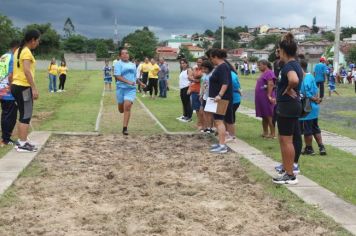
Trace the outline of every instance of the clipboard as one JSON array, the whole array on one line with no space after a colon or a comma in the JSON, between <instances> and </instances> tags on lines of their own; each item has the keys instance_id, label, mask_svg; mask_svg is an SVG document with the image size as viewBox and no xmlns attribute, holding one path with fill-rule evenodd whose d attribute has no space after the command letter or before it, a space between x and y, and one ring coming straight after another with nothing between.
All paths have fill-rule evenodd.
<instances>
[{"instance_id":1,"label":"clipboard","mask_svg":"<svg viewBox=\"0 0 356 236\"><path fill-rule=\"evenodd\" d=\"M229 104L229 100L226 100L222 99L217 102L215 102L214 98L209 97L207 100L207 102L204 111L214 113L220 115L225 115L227 110L227 108Z\"/></svg>"}]
</instances>

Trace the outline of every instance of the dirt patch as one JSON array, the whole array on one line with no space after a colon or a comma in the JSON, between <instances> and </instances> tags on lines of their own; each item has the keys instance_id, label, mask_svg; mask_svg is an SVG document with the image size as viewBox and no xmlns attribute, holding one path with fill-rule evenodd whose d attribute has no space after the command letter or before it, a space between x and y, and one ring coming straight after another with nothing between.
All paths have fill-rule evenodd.
<instances>
[{"instance_id":1,"label":"dirt patch","mask_svg":"<svg viewBox=\"0 0 356 236\"><path fill-rule=\"evenodd\" d=\"M76 137L58 136L51 139L38 157L36 162L42 169L37 176L19 179L15 184L15 190L18 200L15 204L0 209L0 235L73 235L77 236L104 235L256 235L333 235L328 229L297 216L284 210L281 203L267 196L260 185L250 181L235 154L215 155L209 153L208 148L211 143L207 137L199 136L170 136L164 135L127 137L112 135L106 136L80 138Z\"/></svg>"}]
</instances>

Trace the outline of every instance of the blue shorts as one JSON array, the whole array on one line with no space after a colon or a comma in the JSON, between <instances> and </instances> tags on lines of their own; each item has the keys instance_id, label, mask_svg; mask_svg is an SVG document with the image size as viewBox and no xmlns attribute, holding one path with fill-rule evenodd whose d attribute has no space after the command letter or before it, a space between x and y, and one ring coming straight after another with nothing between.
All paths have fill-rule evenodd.
<instances>
[{"instance_id":1,"label":"blue shorts","mask_svg":"<svg viewBox=\"0 0 356 236\"><path fill-rule=\"evenodd\" d=\"M298 121L300 122L300 125L301 133L305 135L306 136L308 136L316 134L320 134L321 132L321 131L318 124L318 120L317 118L315 119L302 121Z\"/></svg>"},{"instance_id":2,"label":"blue shorts","mask_svg":"<svg viewBox=\"0 0 356 236\"><path fill-rule=\"evenodd\" d=\"M193 92L192 94L191 92L191 97L192 109L196 111L200 110L201 106L200 98L199 93Z\"/></svg>"},{"instance_id":3,"label":"blue shorts","mask_svg":"<svg viewBox=\"0 0 356 236\"><path fill-rule=\"evenodd\" d=\"M129 101L133 102L135 100L136 96L136 88L117 88L116 93L117 98L117 102L120 104L124 103L124 101Z\"/></svg>"},{"instance_id":4,"label":"blue shorts","mask_svg":"<svg viewBox=\"0 0 356 236\"><path fill-rule=\"evenodd\" d=\"M112 83L112 77L107 77L105 78L104 79L104 83Z\"/></svg>"}]
</instances>

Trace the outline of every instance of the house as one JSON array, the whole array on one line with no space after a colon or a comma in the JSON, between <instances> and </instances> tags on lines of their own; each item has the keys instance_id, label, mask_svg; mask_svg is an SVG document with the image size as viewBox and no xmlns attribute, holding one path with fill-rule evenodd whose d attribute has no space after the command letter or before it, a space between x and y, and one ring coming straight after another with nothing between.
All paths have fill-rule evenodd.
<instances>
[{"instance_id":1,"label":"house","mask_svg":"<svg viewBox=\"0 0 356 236\"><path fill-rule=\"evenodd\" d=\"M346 65L347 63L346 58L349 53L349 52L351 48L356 46L356 43L341 42L340 44L339 57L339 64ZM334 53L334 45L330 50L330 52ZM330 59L334 59L332 58L327 58Z\"/></svg>"},{"instance_id":2,"label":"house","mask_svg":"<svg viewBox=\"0 0 356 236\"><path fill-rule=\"evenodd\" d=\"M259 58L257 59L259 60L268 60L270 53L269 51L263 50L256 50L252 52L251 56Z\"/></svg>"},{"instance_id":3,"label":"house","mask_svg":"<svg viewBox=\"0 0 356 236\"><path fill-rule=\"evenodd\" d=\"M356 44L356 34L352 34L352 37L350 38L344 38L343 41L344 42L352 44Z\"/></svg>"},{"instance_id":4,"label":"house","mask_svg":"<svg viewBox=\"0 0 356 236\"><path fill-rule=\"evenodd\" d=\"M169 47L159 47L156 49L156 53L159 58L164 58L166 60L175 60L177 58L178 54L178 49L173 48Z\"/></svg>"},{"instance_id":5,"label":"house","mask_svg":"<svg viewBox=\"0 0 356 236\"><path fill-rule=\"evenodd\" d=\"M204 49L197 46L195 46L191 44L189 45L183 45L181 46L187 48L190 53L192 54L194 58L197 58L205 56L205 51Z\"/></svg>"},{"instance_id":6,"label":"house","mask_svg":"<svg viewBox=\"0 0 356 236\"><path fill-rule=\"evenodd\" d=\"M325 50L332 45L332 43L326 40L322 40L320 41L308 41L299 43L298 48L298 54L304 54L306 58L312 62L318 62L320 57L324 54Z\"/></svg>"},{"instance_id":7,"label":"house","mask_svg":"<svg viewBox=\"0 0 356 236\"><path fill-rule=\"evenodd\" d=\"M270 28L270 26L268 25L263 25L259 26L259 33L262 34L266 34Z\"/></svg>"},{"instance_id":8,"label":"house","mask_svg":"<svg viewBox=\"0 0 356 236\"><path fill-rule=\"evenodd\" d=\"M275 28L270 28L267 30L267 34L272 35L280 35L288 33L289 31L283 29Z\"/></svg>"},{"instance_id":9,"label":"house","mask_svg":"<svg viewBox=\"0 0 356 236\"><path fill-rule=\"evenodd\" d=\"M255 39L256 38L249 33L243 32L241 32L240 34L239 32L240 39L239 43L249 43Z\"/></svg>"}]
</instances>

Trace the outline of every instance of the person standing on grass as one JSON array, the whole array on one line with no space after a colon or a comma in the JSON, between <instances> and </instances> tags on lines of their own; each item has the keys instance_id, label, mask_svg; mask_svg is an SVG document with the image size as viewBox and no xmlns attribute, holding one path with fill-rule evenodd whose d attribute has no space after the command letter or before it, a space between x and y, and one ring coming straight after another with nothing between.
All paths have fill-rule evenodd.
<instances>
[{"instance_id":1,"label":"person standing on grass","mask_svg":"<svg viewBox=\"0 0 356 236\"><path fill-rule=\"evenodd\" d=\"M142 68L142 64L140 60L138 59L135 60L136 68L136 79L142 81L142 71L141 73ZM140 83L138 83L138 92L141 93L142 93L142 89Z\"/></svg>"},{"instance_id":2,"label":"person standing on grass","mask_svg":"<svg viewBox=\"0 0 356 236\"><path fill-rule=\"evenodd\" d=\"M303 71L299 63L296 59L297 49L297 43L291 33L284 35L279 43L280 58L285 64L282 69L281 73L281 77L277 85L277 106L276 110L277 116L277 123L279 134L279 140L283 165L284 174L278 177L272 179L275 184L297 184L298 182L297 178L293 172L293 165L295 157L301 154L302 144L299 122L299 118L301 114L302 107L299 95L300 85L303 78Z\"/></svg>"},{"instance_id":3,"label":"person standing on grass","mask_svg":"<svg viewBox=\"0 0 356 236\"><path fill-rule=\"evenodd\" d=\"M241 103L242 89L241 90L240 80L236 70L231 67L231 73L233 92L233 124L235 125L229 126L227 123L227 130L229 134L228 139L229 140L234 140L236 137L236 124L236 113Z\"/></svg>"},{"instance_id":4,"label":"person standing on grass","mask_svg":"<svg viewBox=\"0 0 356 236\"><path fill-rule=\"evenodd\" d=\"M354 84L355 90L355 94L356 92L356 67L354 67L352 71L352 80Z\"/></svg>"},{"instance_id":5,"label":"person standing on grass","mask_svg":"<svg viewBox=\"0 0 356 236\"><path fill-rule=\"evenodd\" d=\"M332 68L330 68L330 73L328 85L329 91L329 97L331 97L331 93L337 93L335 94L340 95L336 90L336 81L337 73L333 71L335 70Z\"/></svg>"},{"instance_id":6,"label":"person standing on grass","mask_svg":"<svg viewBox=\"0 0 356 236\"><path fill-rule=\"evenodd\" d=\"M199 131L204 130L203 127L203 112L201 108L200 95L199 97L200 89L200 83L203 73L201 67L203 61L202 57L197 60L197 64L193 67L193 72L192 76L188 78L190 82L188 93L190 94L192 106L192 110L196 112L197 116L197 127Z\"/></svg>"},{"instance_id":7,"label":"person standing on grass","mask_svg":"<svg viewBox=\"0 0 356 236\"><path fill-rule=\"evenodd\" d=\"M253 75L256 73L257 67L256 63L253 63L251 67L251 71Z\"/></svg>"},{"instance_id":8,"label":"person standing on grass","mask_svg":"<svg viewBox=\"0 0 356 236\"><path fill-rule=\"evenodd\" d=\"M11 92L14 97L17 104L20 115L19 117L18 134L19 139L17 149L18 152L36 152L37 148L29 142L27 141L29 126L32 117L33 109L33 100L39 99L39 94L34 80L35 78L35 73L36 61L31 51L35 49L39 45L40 35L39 31L35 30L31 30L26 33L24 38L20 46L16 51L14 55L14 62L13 81L11 85Z\"/></svg>"},{"instance_id":9,"label":"person standing on grass","mask_svg":"<svg viewBox=\"0 0 356 236\"><path fill-rule=\"evenodd\" d=\"M120 49L119 51L120 61L117 62L114 67L114 74L116 81L116 92L118 107L119 112L124 114L123 125L123 129L122 131L123 135L128 135L128 126L131 114L131 109L134 101L136 97L136 82L141 84L144 89L145 85L141 81L137 80L136 75L136 65L129 61L129 54L127 49Z\"/></svg>"},{"instance_id":10,"label":"person standing on grass","mask_svg":"<svg viewBox=\"0 0 356 236\"><path fill-rule=\"evenodd\" d=\"M112 82L112 74L111 76L112 67L109 66L109 62L107 61L105 61L105 65L103 69L103 70L104 83L105 91L110 91L112 90L111 86Z\"/></svg>"},{"instance_id":11,"label":"person standing on grass","mask_svg":"<svg viewBox=\"0 0 356 236\"><path fill-rule=\"evenodd\" d=\"M230 66L226 64L225 60L227 56L226 51L219 49L212 49L209 54L211 61L216 67L209 81L209 97L214 98L215 102L219 102L222 99L229 101L227 109L225 115L213 114L215 125L218 133L219 143L212 146L210 151L214 153L225 153L229 151L225 143L226 129L225 125L233 125L233 91L231 75L231 71Z\"/></svg>"},{"instance_id":12,"label":"person standing on grass","mask_svg":"<svg viewBox=\"0 0 356 236\"><path fill-rule=\"evenodd\" d=\"M269 62L266 60L260 60L258 63L259 70L262 73L260 77L257 81L255 89L255 103L256 117L262 117L262 124L263 132L261 136L264 138L275 138L275 128L273 124L274 106L275 108L276 100L275 92L276 78L274 73L269 67Z\"/></svg>"},{"instance_id":13,"label":"person standing on grass","mask_svg":"<svg viewBox=\"0 0 356 236\"><path fill-rule=\"evenodd\" d=\"M159 60L159 64L160 70L158 74L159 88L159 97L164 98L168 97L167 96L167 87L168 71L168 66L165 62L163 58L160 58Z\"/></svg>"},{"instance_id":14,"label":"person standing on grass","mask_svg":"<svg viewBox=\"0 0 356 236\"><path fill-rule=\"evenodd\" d=\"M52 92L57 92L57 88L56 84L58 72L58 66L57 66L55 58L52 58L51 62L48 68L49 80L49 92L54 93Z\"/></svg>"},{"instance_id":15,"label":"person standing on grass","mask_svg":"<svg viewBox=\"0 0 356 236\"><path fill-rule=\"evenodd\" d=\"M303 96L305 96L311 100L311 106L312 110L307 116L299 119L300 122L301 132L304 136L305 146L306 144L304 151L301 153L304 155L316 155L312 146L313 135L319 147L319 151L320 155L326 155L326 151L322 141L321 131L318 124L320 98L318 98L318 89L316 85L315 79L311 73L307 73L308 62L303 59L300 63L303 70L304 76L303 82L302 82L300 94ZM295 163L298 163L298 160L295 160Z\"/></svg>"},{"instance_id":16,"label":"person standing on grass","mask_svg":"<svg viewBox=\"0 0 356 236\"><path fill-rule=\"evenodd\" d=\"M17 106L15 100L10 91L10 87L13 79L13 62L14 60L13 55L19 46L19 41L15 40L10 43L11 50L10 48L9 52L1 56L0 61L0 91L1 107L2 111L1 116L1 124L2 136L1 145L15 145L18 143L12 140L11 138L13 130L16 124L17 114Z\"/></svg>"},{"instance_id":17,"label":"person standing on grass","mask_svg":"<svg viewBox=\"0 0 356 236\"><path fill-rule=\"evenodd\" d=\"M190 83L189 78L193 76L193 72L190 67L189 69L189 64L187 60L185 59L181 59L180 62L181 72L179 76L179 80L180 96L183 108L183 114L182 116L177 118L179 121L184 122L191 122L192 120L192 114L193 112L190 100L190 95L188 92L189 87Z\"/></svg>"},{"instance_id":18,"label":"person standing on grass","mask_svg":"<svg viewBox=\"0 0 356 236\"><path fill-rule=\"evenodd\" d=\"M201 65L203 73L201 89L200 94L200 100L202 105L203 113L203 121L204 128L203 132L206 133L213 133L213 121L212 114L204 111L205 105L206 107L206 102L209 97L209 80L213 72L214 67L210 61L208 60L204 60Z\"/></svg>"},{"instance_id":19,"label":"person standing on grass","mask_svg":"<svg viewBox=\"0 0 356 236\"><path fill-rule=\"evenodd\" d=\"M142 79L142 83L146 85L147 85L148 81L149 72L152 66L152 64L150 62L149 58L146 57L144 60L144 62L141 67ZM144 98L146 95L146 91L147 90L143 89L144 94L143 95Z\"/></svg>"},{"instance_id":20,"label":"person standing on grass","mask_svg":"<svg viewBox=\"0 0 356 236\"><path fill-rule=\"evenodd\" d=\"M59 83L59 88L58 92L65 92L64 88L67 76L67 73L68 69L66 65L66 62L64 61L62 61L60 67L58 68L60 84Z\"/></svg>"},{"instance_id":21,"label":"person standing on grass","mask_svg":"<svg viewBox=\"0 0 356 236\"><path fill-rule=\"evenodd\" d=\"M327 69L328 69L325 63L326 63L326 59L323 57L320 58L320 63L316 64L314 68L314 75L317 85L320 93L319 96L322 100L324 96L324 84L327 79Z\"/></svg>"},{"instance_id":22,"label":"person standing on grass","mask_svg":"<svg viewBox=\"0 0 356 236\"><path fill-rule=\"evenodd\" d=\"M146 89L146 91L149 91L150 97L151 98L155 99L158 93L158 74L160 70L160 68L154 58L152 58L151 61L151 66L148 75L149 80L148 85ZM154 94L153 96L153 92L154 90Z\"/></svg>"}]
</instances>

